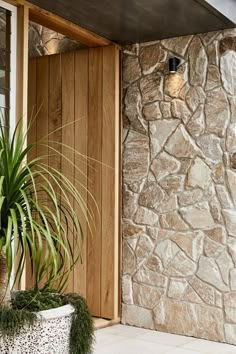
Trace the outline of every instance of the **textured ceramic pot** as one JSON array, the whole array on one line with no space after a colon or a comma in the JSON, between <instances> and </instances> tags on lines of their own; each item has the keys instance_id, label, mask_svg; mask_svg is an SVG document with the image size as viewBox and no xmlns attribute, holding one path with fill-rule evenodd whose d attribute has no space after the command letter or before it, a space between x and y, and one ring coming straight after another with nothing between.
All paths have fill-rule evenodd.
<instances>
[{"instance_id":1,"label":"textured ceramic pot","mask_svg":"<svg viewBox=\"0 0 236 354\"><path fill-rule=\"evenodd\" d=\"M69 354L69 344L70 332L72 321L72 316L75 309L70 305L66 305L55 309L43 311L37 313L38 320L31 326L27 326L23 327L18 335L14 337L2 337L0 334L0 354Z\"/></svg>"}]
</instances>

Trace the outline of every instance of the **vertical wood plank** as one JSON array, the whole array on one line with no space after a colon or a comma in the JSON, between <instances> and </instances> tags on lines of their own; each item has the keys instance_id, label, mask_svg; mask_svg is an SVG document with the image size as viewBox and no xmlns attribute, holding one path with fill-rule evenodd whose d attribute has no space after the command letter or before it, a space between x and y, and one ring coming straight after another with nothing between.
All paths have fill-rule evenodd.
<instances>
[{"instance_id":1,"label":"vertical wood plank","mask_svg":"<svg viewBox=\"0 0 236 354\"><path fill-rule=\"evenodd\" d=\"M119 252L118 248L119 214L118 215L119 207L119 85L119 51L113 46L103 48L103 100L102 145L102 224L102 242L101 277L101 312L103 317L112 319L118 317L118 258Z\"/></svg>"},{"instance_id":2,"label":"vertical wood plank","mask_svg":"<svg viewBox=\"0 0 236 354\"><path fill-rule=\"evenodd\" d=\"M62 64L62 128L62 143L65 145L74 149L74 140L75 136L74 125L74 107L75 79L74 62L75 56L74 52L69 52L63 54L61 58ZM74 167L69 162L62 158L62 165L61 169L63 174L67 177L73 182L74 176ZM62 146L62 154L67 158L74 163L74 152L65 147ZM74 291L74 276L73 271L70 275L67 291ZM73 246L73 234L74 233L70 232L69 237ZM71 224L69 226L71 229Z\"/></svg>"},{"instance_id":3,"label":"vertical wood plank","mask_svg":"<svg viewBox=\"0 0 236 354\"><path fill-rule=\"evenodd\" d=\"M88 132L88 157L96 160L89 160L88 169L88 189L95 199L100 213L100 218L94 204L92 198L88 195L88 204L93 207L95 217L96 229L94 234L88 233L87 266L87 302L94 316L100 316L101 304L100 305L101 295L101 216L102 212L101 205L101 161L102 155L101 150L102 128L102 50L101 48L89 49L89 109Z\"/></svg>"},{"instance_id":4,"label":"vertical wood plank","mask_svg":"<svg viewBox=\"0 0 236 354\"><path fill-rule=\"evenodd\" d=\"M30 127L28 132L27 141L27 145L29 145L36 142L37 137L36 126L36 90L37 84L36 67L37 63L35 58L29 61L28 73L29 77L28 84L28 126ZM33 277L31 273L30 261L30 257L27 257L26 266L26 275L25 284L26 288L31 288L33 285L33 281L34 281ZM36 156L36 147L34 147L28 154L27 158L29 161L35 158Z\"/></svg>"},{"instance_id":5,"label":"vertical wood plank","mask_svg":"<svg viewBox=\"0 0 236 354\"><path fill-rule=\"evenodd\" d=\"M87 136L88 128L88 48L75 52L75 151L79 152L75 156L75 185L85 203L87 204L87 144L88 134ZM87 224L85 219L81 210L76 210L81 220L81 224L84 234L84 240L82 244L81 255L81 260L76 265L74 269L74 291L81 294L86 298L86 281L87 259Z\"/></svg>"},{"instance_id":6,"label":"vertical wood plank","mask_svg":"<svg viewBox=\"0 0 236 354\"><path fill-rule=\"evenodd\" d=\"M45 138L42 143L37 144L37 157L43 157L42 162L48 165L48 147L43 145L47 145L48 141L47 134L48 136L48 115L49 93L49 56L45 56L37 59L37 92L36 96L37 112L36 124L37 134L37 141L38 143L40 139ZM46 275L44 280L43 278L40 283L40 286L43 286L46 279ZM45 195L43 198L43 203L46 204ZM45 252L42 253L42 260L45 256Z\"/></svg>"}]
</instances>

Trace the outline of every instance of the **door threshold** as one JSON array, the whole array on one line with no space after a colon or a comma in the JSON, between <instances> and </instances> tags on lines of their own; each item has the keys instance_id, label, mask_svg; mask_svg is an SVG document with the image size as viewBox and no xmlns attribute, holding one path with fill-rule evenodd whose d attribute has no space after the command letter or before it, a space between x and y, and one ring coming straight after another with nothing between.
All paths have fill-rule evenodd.
<instances>
[{"instance_id":1,"label":"door threshold","mask_svg":"<svg viewBox=\"0 0 236 354\"><path fill-rule=\"evenodd\" d=\"M102 329L108 327L115 325L120 323L120 318L119 318L112 320L105 319L103 318L93 317L94 322L94 326L96 330Z\"/></svg>"}]
</instances>

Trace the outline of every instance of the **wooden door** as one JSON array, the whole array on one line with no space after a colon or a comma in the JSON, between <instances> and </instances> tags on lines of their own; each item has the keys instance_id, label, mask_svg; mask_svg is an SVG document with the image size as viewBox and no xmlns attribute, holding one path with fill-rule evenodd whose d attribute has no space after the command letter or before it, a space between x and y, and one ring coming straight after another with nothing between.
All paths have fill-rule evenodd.
<instances>
[{"instance_id":1,"label":"wooden door","mask_svg":"<svg viewBox=\"0 0 236 354\"><path fill-rule=\"evenodd\" d=\"M100 213L94 211L96 222L96 232L90 233L86 224L83 225L87 235L82 251L83 263L77 264L70 278L68 290L84 295L94 316L112 319L118 318L119 296L119 188L120 174L119 170L120 130L120 96L119 89L120 69L119 50L113 46L88 49L31 59L29 63L28 112L29 116L37 112L35 123L30 130L28 140L32 141L53 132L49 139L58 141L57 150L63 150L62 143L70 146L80 153L80 155L66 151L61 151L75 162L75 168L65 164L58 158L48 156L48 163L60 169L63 173L74 176L74 184L79 179L83 185L88 188L89 193L79 186L81 193L89 205L93 205L91 194L95 199ZM31 286L31 279L27 278L27 287ZM34 151L36 157L43 151Z\"/></svg>"}]
</instances>

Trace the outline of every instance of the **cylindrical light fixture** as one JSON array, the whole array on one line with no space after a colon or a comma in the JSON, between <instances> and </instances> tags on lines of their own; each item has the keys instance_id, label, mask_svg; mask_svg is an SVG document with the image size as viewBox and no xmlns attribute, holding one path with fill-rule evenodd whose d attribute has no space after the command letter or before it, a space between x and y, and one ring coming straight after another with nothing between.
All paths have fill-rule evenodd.
<instances>
[{"instance_id":1,"label":"cylindrical light fixture","mask_svg":"<svg viewBox=\"0 0 236 354\"><path fill-rule=\"evenodd\" d=\"M169 59L169 72L172 73L176 73L179 65L180 63L180 59L176 57L172 57L170 58Z\"/></svg>"}]
</instances>

